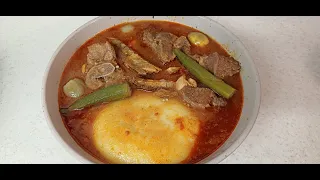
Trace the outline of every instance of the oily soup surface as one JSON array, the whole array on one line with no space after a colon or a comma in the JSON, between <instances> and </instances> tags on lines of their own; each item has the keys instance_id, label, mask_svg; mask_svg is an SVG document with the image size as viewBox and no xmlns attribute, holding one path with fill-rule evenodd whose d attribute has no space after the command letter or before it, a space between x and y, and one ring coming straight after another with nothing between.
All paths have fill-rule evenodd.
<instances>
[{"instance_id":1,"label":"oily soup surface","mask_svg":"<svg viewBox=\"0 0 320 180\"><path fill-rule=\"evenodd\" d=\"M133 89L133 93L131 97L123 100L96 106L79 111L74 112L67 116L62 116L63 121L67 129L78 144L89 153L93 156L106 163L194 163L199 161L208 156L220 147L229 137L239 121L243 104L243 87L239 73L227 78L223 80L237 90L233 97L227 101L226 107L212 107L204 109L194 109L185 105L180 99L172 98L167 101L165 101L149 92ZM87 47L95 43L105 43L108 37L115 37L131 47L136 52L151 63L159 67L164 70L171 66L176 66L183 67L176 59L164 65L162 65L151 49L143 44L141 38L141 32L148 27L152 27L158 30L172 33L178 36L186 36L189 32L198 31L193 28L171 22L157 21L140 21L131 23L134 27L133 31L126 34L122 33L120 28L126 24L117 25L102 32L90 39L78 49L69 61L65 68L60 81L58 100L60 107L67 107L76 100L65 96L62 90L64 85L72 78L76 78L85 79L85 74L81 71L82 65L86 63L87 55L88 51ZM210 38L208 45L202 48L192 47L192 51L199 54L208 54L214 52L228 56L227 52L217 43ZM152 75L148 75L147 78L158 80L163 79L175 81L181 76L180 72L175 74L169 75L162 71ZM91 93L91 89L85 88L85 94ZM193 77L189 73L187 77Z\"/></svg>"}]
</instances>

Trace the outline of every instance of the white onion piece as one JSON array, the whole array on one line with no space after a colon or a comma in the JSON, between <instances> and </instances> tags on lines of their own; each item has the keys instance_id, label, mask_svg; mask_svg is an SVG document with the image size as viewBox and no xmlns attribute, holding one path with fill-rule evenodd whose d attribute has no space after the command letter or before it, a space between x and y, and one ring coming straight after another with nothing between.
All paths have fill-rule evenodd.
<instances>
[{"instance_id":1,"label":"white onion piece","mask_svg":"<svg viewBox=\"0 0 320 180\"><path fill-rule=\"evenodd\" d=\"M122 27L121 26L121 31L124 33L128 33L132 31L133 31L134 27L130 24L129 24L127 25L126 25Z\"/></svg>"},{"instance_id":2,"label":"white onion piece","mask_svg":"<svg viewBox=\"0 0 320 180\"><path fill-rule=\"evenodd\" d=\"M80 79L77 78L73 79L66 83L63 87L63 91L65 95L69 97L76 98L82 96L84 93L85 88L84 90L85 83L84 85L84 83L81 79Z\"/></svg>"}]
</instances>

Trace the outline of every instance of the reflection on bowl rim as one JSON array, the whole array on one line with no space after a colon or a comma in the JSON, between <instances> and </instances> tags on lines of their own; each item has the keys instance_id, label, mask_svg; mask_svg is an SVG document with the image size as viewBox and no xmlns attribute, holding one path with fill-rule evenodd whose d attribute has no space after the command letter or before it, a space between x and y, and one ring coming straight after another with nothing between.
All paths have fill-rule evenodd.
<instances>
[{"instance_id":1,"label":"reflection on bowl rim","mask_svg":"<svg viewBox=\"0 0 320 180\"><path fill-rule=\"evenodd\" d=\"M251 117L252 118L251 122L247 125L240 135L234 141L229 147L214 158L209 158L212 154L196 164L209 163L220 163L235 151L244 141L250 133L255 123L259 113L261 96L261 86L260 81L259 74L256 68L255 69L255 64L247 50L246 46L240 41L240 39L225 27L211 18L204 16L196 16L206 20L216 25L221 27L230 37L238 41L243 48L245 53L249 57L247 61L249 61L253 67L253 71L256 77L256 86L258 95L255 100L256 104L255 110ZM49 74L51 68L55 58L65 44L77 33L84 28L98 20L105 17L98 16L94 18L86 23L82 25L67 36L64 40L57 48L54 52L46 68L42 83L42 102L43 112L45 113L45 117L49 128L51 132L64 148L73 156L77 156L79 161L83 163L88 163L84 161L91 161L89 160L84 160L85 158L83 157L66 143L58 133L52 122L49 114L47 105L46 100L46 84ZM173 20L167 20L169 21L176 22Z\"/></svg>"}]
</instances>

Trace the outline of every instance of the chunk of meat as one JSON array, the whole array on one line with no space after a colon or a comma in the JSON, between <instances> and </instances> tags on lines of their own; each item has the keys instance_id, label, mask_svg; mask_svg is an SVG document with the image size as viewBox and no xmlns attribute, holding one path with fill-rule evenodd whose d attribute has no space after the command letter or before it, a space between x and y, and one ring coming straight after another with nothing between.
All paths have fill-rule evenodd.
<instances>
[{"instance_id":1,"label":"chunk of meat","mask_svg":"<svg viewBox=\"0 0 320 180\"><path fill-rule=\"evenodd\" d=\"M85 83L87 86L89 88L93 90L97 89L104 85L104 84L109 85L116 84L114 83L120 82L124 79L124 75L121 70L117 69L110 63L105 63L97 65L96 65L91 68L86 75Z\"/></svg>"},{"instance_id":2,"label":"chunk of meat","mask_svg":"<svg viewBox=\"0 0 320 180\"><path fill-rule=\"evenodd\" d=\"M186 54L194 59L199 62L200 61L205 58L207 58L207 56L205 55L192 54L191 51L191 45L188 39L184 36L180 36L174 43L174 48L180 49Z\"/></svg>"},{"instance_id":3,"label":"chunk of meat","mask_svg":"<svg viewBox=\"0 0 320 180\"><path fill-rule=\"evenodd\" d=\"M122 83L126 82L125 74L124 73L122 69L119 68L117 69L110 75L104 77L104 81L105 85L104 85L105 87L113 85Z\"/></svg>"},{"instance_id":4,"label":"chunk of meat","mask_svg":"<svg viewBox=\"0 0 320 180\"><path fill-rule=\"evenodd\" d=\"M211 72L216 76L222 79L227 76L231 76L239 72L241 68L240 63L233 58L220 55L216 52L212 53L209 55L204 55L192 54L191 51L191 45L188 40L185 36L180 36L174 43L174 48L176 48L180 49L189 56L198 61L200 65L204 67Z\"/></svg>"},{"instance_id":5,"label":"chunk of meat","mask_svg":"<svg viewBox=\"0 0 320 180\"><path fill-rule=\"evenodd\" d=\"M210 107L211 104L215 106L224 106L226 105L226 101L223 99L219 97L217 97L213 91L207 88L203 88L187 86L185 86L179 91L178 91L184 101L191 106L195 108L202 108Z\"/></svg>"},{"instance_id":6,"label":"chunk of meat","mask_svg":"<svg viewBox=\"0 0 320 180\"><path fill-rule=\"evenodd\" d=\"M180 49L185 53L188 55L191 55L191 45L188 40L185 36L180 36L174 43L174 48Z\"/></svg>"},{"instance_id":7,"label":"chunk of meat","mask_svg":"<svg viewBox=\"0 0 320 180\"><path fill-rule=\"evenodd\" d=\"M214 92L207 88L197 88L189 86L184 86L180 91L179 89L179 94L181 94L183 100L187 103L193 107L198 108L203 108L210 107L212 96L213 98Z\"/></svg>"},{"instance_id":8,"label":"chunk of meat","mask_svg":"<svg viewBox=\"0 0 320 180\"><path fill-rule=\"evenodd\" d=\"M214 96L212 98L211 104L214 106L226 106L227 105L227 101L224 99L220 97L218 97L215 93Z\"/></svg>"},{"instance_id":9,"label":"chunk of meat","mask_svg":"<svg viewBox=\"0 0 320 180\"><path fill-rule=\"evenodd\" d=\"M129 76L131 77L127 77L127 79L129 83L137 88L138 88L150 91L161 89L173 89L175 85L175 82L171 81L163 80L158 80L146 79L135 77Z\"/></svg>"},{"instance_id":10,"label":"chunk of meat","mask_svg":"<svg viewBox=\"0 0 320 180\"><path fill-rule=\"evenodd\" d=\"M121 59L124 63L124 65L128 68L130 68L137 72L140 75L145 75L153 73L156 73L162 70L158 67L150 63L144 59L139 55L136 53L126 45L119 40L114 38L110 38L111 42L116 48L117 53L120 60Z\"/></svg>"},{"instance_id":11,"label":"chunk of meat","mask_svg":"<svg viewBox=\"0 0 320 180\"><path fill-rule=\"evenodd\" d=\"M235 59L231 57L227 57L222 55L219 55L216 51L208 56L205 56L195 59L198 60L199 64L204 67L211 72L216 76L222 79L227 76L232 76L237 73L240 72L241 67L239 62L235 60Z\"/></svg>"},{"instance_id":12,"label":"chunk of meat","mask_svg":"<svg viewBox=\"0 0 320 180\"><path fill-rule=\"evenodd\" d=\"M178 95L177 91L176 91L169 89L158 89L160 90L156 90L154 93L154 95L155 95L161 98L168 98L166 99L171 98L179 96Z\"/></svg>"},{"instance_id":13,"label":"chunk of meat","mask_svg":"<svg viewBox=\"0 0 320 180\"><path fill-rule=\"evenodd\" d=\"M97 43L93 44L88 47L87 61L88 65L93 66L101 63L105 63L107 62L111 63L115 65L116 54L114 49L111 44L107 41L105 42L107 43Z\"/></svg>"},{"instance_id":14,"label":"chunk of meat","mask_svg":"<svg viewBox=\"0 0 320 180\"><path fill-rule=\"evenodd\" d=\"M171 61L176 57L174 53L173 52L173 44L176 40L177 38L178 37L173 34L166 32L155 32L149 29L148 29L144 31L142 37L143 42L149 46L162 62L162 64L166 64L166 63Z\"/></svg>"},{"instance_id":15,"label":"chunk of meat","mask_svg":"<svg viewBox=\"0 0 320 180\"><path fill-rule=\"evenodd\" d=\"M104 76L106 76L114 71L114 68L112 72L109 71L113 69L110 69L109 67L110 63L105 63L98 65L94 66L90 69L86 75L85 83L87 86L89 88L93 90L97 89L103 85L104 84L102 80Z\"/></svg>"}]
</instances>

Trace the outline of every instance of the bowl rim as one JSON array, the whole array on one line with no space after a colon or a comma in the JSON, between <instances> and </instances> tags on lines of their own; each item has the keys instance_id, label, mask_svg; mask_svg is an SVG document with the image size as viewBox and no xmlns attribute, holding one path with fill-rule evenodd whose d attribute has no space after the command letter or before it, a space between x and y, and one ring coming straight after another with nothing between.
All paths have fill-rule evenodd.
<instances>
[{"instance_id":1,"label":"bowl rim","mask_svg":"<svg viewBox=\"0 0 320 180\"><path fill-rule=\"evenodd\" d=\"M77 160L83 163L87 163L90 162L90 161L83 157L77 152L72 148L69 147L69 143L68 145L59 134L54 126L54 125L49 114L46 99L46 94L47 90L46 85L47 85L47 81L51 67L52 67L54 60L57 55L61 50L66 43L78 32L89 25L98 20L101 16L98 17L94 18L84 24L83 24L67 36L59 45L56 49L51 57L49 62L48 62L42 82L42 105L43 111L45 115L46 121L49 128L56 140L63 148L66 152L67 151L71 156L78 157L74 159Z\"/></svg>"},{"instance_id":2,"label":"bowl rim","mask_svg":"<svg viewBox=\"0 0 320 180\"><path fill-rule=\"evenodd\" d=\"M255 124L260 110L261 100L261 85L259 73L256 67L256 65L252 57L248 51L247 48L239 38L232 32L227 28L218 22L206 16L199 16L197 17L203 18L221 27L227 34L238 42L243 48L244 52L248 58L247 59L246 61L249 61L252 67L253 73L254 75L255 73L256 81L256 93L257 93L255 101L256 106L254 106L255 110L253 112L251 116L251 120L252 119L241 133L227 149L213 159L209 160L206 160L208 157L209 159L212 154L207 157L199 162L206 161L205 163L209 163L214 160L219 164L220 163L228 157L234 152L238 149L238 148L244 141L249 135ZM234 129L232 133L236 130ZM227 140L231 137L229 136ZM237 123L236 128L238 125Z\"/></svg>"},{"instance_id":3,"label":"bowl rim","mask_svg":"<svg viewBox=\"0 0 320 180\"><path fill-rule=\"evenodd\" d=\"M249 135L254 126L258 116L260 110L261 98L261 86L259 73L256 67L256 65L248 51L246 46L242 42L236 35L224 26L215 20L206 16L197 16L197 17L205 19L214 24L221 27L230 37L238 41L243 48L244 52L248 58L247 61L250 61L251 66L256 78L256 93L257 93L255 101L255 109L251 116L252 119L248 125L244 129L241 133L228 148L211 160L207 160L208 157L195 164L202 164L202 161L206 160L204 163L209 163L214 160L219 164L233 153L244 141ZM71 156L76 157L74 159L86 164L89 163L94 163L82 156L72 148L70 148L68 144L64 141L55 128L48 111L48 108L46 100L46 94L47 88L46 88L48 76L53 63L55 58L60 51L67 42L77 33L94 22L104 17L105 16L99 16L94 18L83 24L67 36L59 45L54 52L49 61L45 70L45 73L43 77L42 84L42 107L48 127L55 138L65 151L67 151Z\"/></svg>"}]
</instances>

